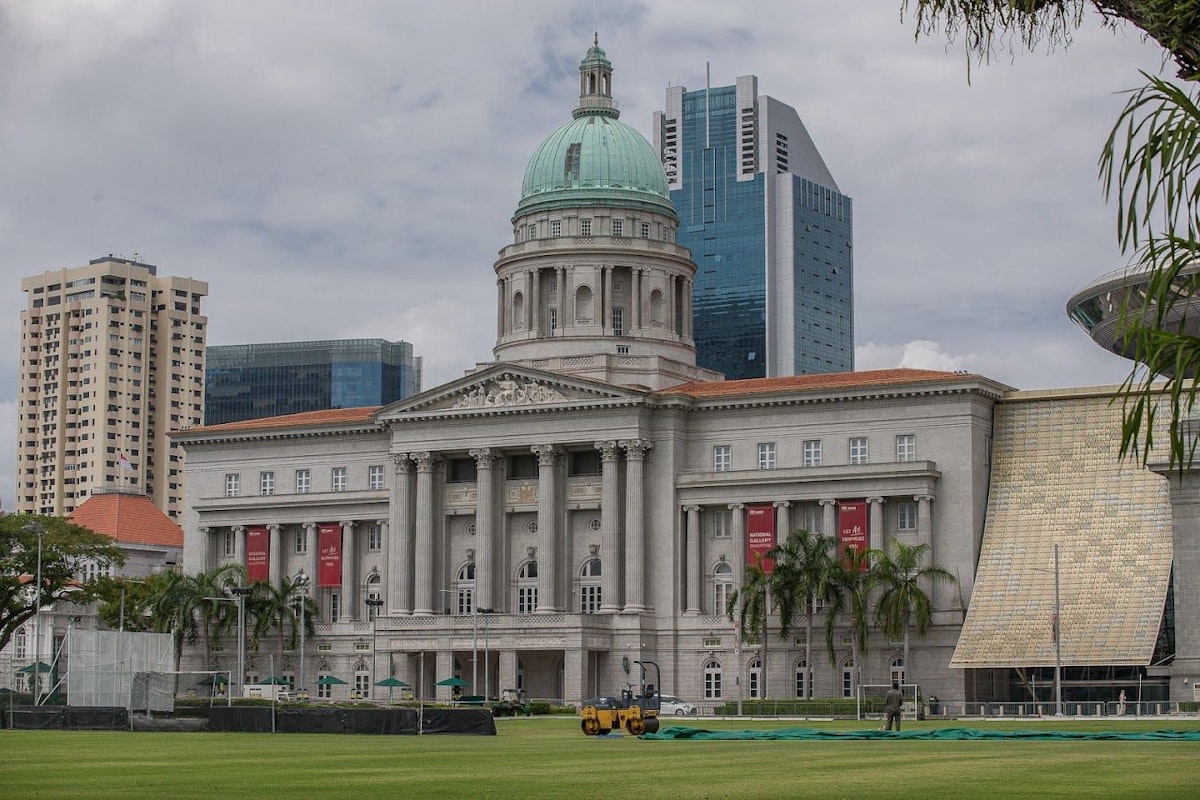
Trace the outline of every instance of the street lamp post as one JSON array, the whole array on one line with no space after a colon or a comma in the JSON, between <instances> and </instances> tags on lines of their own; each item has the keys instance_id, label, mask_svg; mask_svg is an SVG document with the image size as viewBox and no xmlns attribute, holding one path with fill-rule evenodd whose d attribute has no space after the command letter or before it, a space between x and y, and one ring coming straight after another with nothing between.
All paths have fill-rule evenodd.
<instances>
[{"instance_id":1,"label":"street lamp post","mask_svg":"<svg viewBox=\"0 0 1200 800\"><path fill-rule=\"evenodd\" d=\"M306 604L310 580L308 576L301 570L293 581L299 593L298 600L298 614L300 622L299 673L299 685L297 689L298 693L306 693L305 645L306 629Z\"/></svg>"},{"instance_id":2,"label":"street lamp post","mask_svg":"<svg viewBox=\"0 0 1200 800\"><path fill-rule=\"evenodd\" d=\"M238 610L238 672L237 681L230 687L231 697L244 694L245 666L245 598L254 590L250 587L236 586L229 589L233 597L227 595L204 598L208 600L234 603Z\"/></svg>"},{"instance_id":3,"label":"street lamp post","mask_svg":"<svg viewBox=\"0 0 1200 800\"><path fill-rule=\"evenodd\" d=\"M372 625L372 657L371 686L369 689L369 699L374 699L374 684L378 677L376 672L377 668L377 628L378 612L379 608L383 606L384 602L380 597L368 596L364 602L368 607Z\"/></svg>"}]
</instances>

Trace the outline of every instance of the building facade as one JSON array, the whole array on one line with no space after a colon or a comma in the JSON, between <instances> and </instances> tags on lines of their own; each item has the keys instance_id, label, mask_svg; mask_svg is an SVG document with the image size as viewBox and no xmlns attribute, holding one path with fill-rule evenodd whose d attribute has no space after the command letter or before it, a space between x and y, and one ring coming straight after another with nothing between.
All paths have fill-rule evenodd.
<instances>
[{"instance_id":1,"label":"building facade","mask_svg":"<svg viewBox=\"0 0 1200 800\"><path fill-rule=\"evenodd\" d=\"M50 271L21 280L28 304L21 314L21 360L18 399L16 510L21 513L67 516L98 487L143 492L165 513L177 519L182 503L182 451L168 436L169 430L202 423L204 366L207 320L200 309L208 284L189 278L160 276L155 266L109 255L89 262L87 266Z\"/></svg>"},{"instance_id":2,"label":"building facade","mask_svg":"<svg viewBox=\"0 0 1200 800\"><path fill-rule=\"evenodd\" d=\"M380 339L362 339L213 346L208 349L205 382L205 424L214 424L327 409L385 405L420 392L422 359L414 355L412 345L404 341L391 342Z\"/></svg>"},{"instance_id":3,"label":"building facade","mask_svg":"<svg viewBox=\"0 0 1200 800\"><path fill-rule=\"evenodd\" d=\"M690 91L680 86L667 88L665 109L654 116L654 138L668 181L671 201L679 216L678 243L689 249L697 269L694 285L694 326L699 365L737 379L853 370L853 219L851 198L842 194L794 108L758 92L757 77L743 76L734 85Z\"/></svg>"}]
</instances>

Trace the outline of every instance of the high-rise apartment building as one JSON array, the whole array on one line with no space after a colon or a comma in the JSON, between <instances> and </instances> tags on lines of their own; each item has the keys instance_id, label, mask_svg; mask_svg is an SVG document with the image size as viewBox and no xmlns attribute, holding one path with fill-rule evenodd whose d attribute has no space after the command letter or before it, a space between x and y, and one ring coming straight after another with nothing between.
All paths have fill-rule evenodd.
<instances>
[{"instance_id":1,"label":"high-rise apartment building","mask_svg":"<svg viewBox=\"0 0 1200 800\"><path fill-rule=\"evenodd\" d=\"M406 341L391 342L380 339L358 339L214 346L208 349L205 401L205 422L209 425L319 410L385 405L420 392L422 359L414 355L412 345Z\"/></svg>"},{"instance_id":2,"label":"high-rise apartment building","mask_svg":"<svg viewBox=\"0 0 1200 800\"><path fill-rule=\"evenodd\" d=\"M842 194L794 108L757 92L757 77L743 76L734 85L694 91L679 86L667 88L665 110L654 115L654 136L669 183L671 201L680 218L677 242L690 250L697 267L694 288L694 333L698 366L723 372L730 380L853 370L852 198Z\"/></svg>"},{"instance_id":3,"label":"high-rise apartment building","mask_svg":"<svg viewBox=\"0 0 1200 800\"><path fill-rule=\"evenodd\" d=\"M21 280L28 304L21 314L21 352L18 415L16 503L18 513L68 515L98 488L144 493L163 512L176 519L183 492L182 452L167 436L168 431L202 422L204 365L207 324L199 305L208 292L207 283L189 278L160 277L155 266L109 255L81 267L55 270Z\"/></svg>"}]
</instances>

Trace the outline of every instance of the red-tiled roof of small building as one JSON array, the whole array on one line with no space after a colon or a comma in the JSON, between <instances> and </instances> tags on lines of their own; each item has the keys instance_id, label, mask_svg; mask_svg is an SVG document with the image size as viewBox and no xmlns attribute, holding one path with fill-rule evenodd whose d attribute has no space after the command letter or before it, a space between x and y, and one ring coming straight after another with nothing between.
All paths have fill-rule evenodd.
<instances>
[{"instance_id":1,"label":"red-tiled roof of small building","mask_svg":"<svg viewBox=\"0 0 1200 800\"><path fill-rule=\"evenodd\" d=\"M325 425L368 423L381 406L362 407L321 410L218 424L186 429L180 433L202 432L207 433L249 431L267 429L305 427Z\"/></svg>"},{"instance_id":2,"label":"red-tiled roof of small building","mask_svg":"<svg viewBox=\"0 0 1200 800\"><path fill-rule=\"evenodd\" d=\"M898 368L892 369L748 379L742 380L688 383L662 391L664 395L682 394L697 398L749 396L758 394L803 392L808 391L852 390L922 383L960 381L973 376L961 373L921 369Z\"/></svg>"},{"instance_id":3,"label":"red-tiled roof of small building","mask_svg":"<svg viewBox=\"0 0 1200 800\"><path fill-rule=\"evenodd\" d=\"M154 545L178 548L183 548L183 530L143 495L114 492L92 495L71 514L71 522L112 538L118 542Z\"/></svg>"}]
</instances>

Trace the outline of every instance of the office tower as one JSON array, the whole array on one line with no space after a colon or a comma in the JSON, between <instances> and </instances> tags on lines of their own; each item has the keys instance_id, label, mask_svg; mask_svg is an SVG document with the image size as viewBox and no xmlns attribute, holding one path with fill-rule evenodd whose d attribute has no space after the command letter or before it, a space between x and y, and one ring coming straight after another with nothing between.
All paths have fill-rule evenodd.
<instances>
[{"instance_id":1,"label":"office tower","mask_svg":"<svg viewBox=\"0 0 1200 800\"><path fill-rule=\"evenodd\" d=\"M207 319L200 313L200 300L207 295L207 284L190 278L160 277L156 266L109 255L81 267L55 270L21 280L28 304L21 314L21 360L19 384L16 499L18 513L68 515L94 491L104 489L144 493L163 512L176 519L182 494L182 456L178 446L167 438L169 430L201 423Z\"/></svg>"},{"instance_id":2,"label":"office tower","mask_svg":"<svg viewBox=\"0 0 1200 800\"><path fill-rule=\"evenodd\" d=\"M422 359L413 355L412 345L406 341L391 342L380 339L359 339L213 346L208 349L205 401L205 422L209 425L319 410L385 405L420 392Z\"/></svg>"},{"instance_id":3,"label":"office tower","mask_svg":"<svg viewBox=\"0 0 1200 800\"><path fill-rule=\"evenodd\" d=\"M698 364L737 379L853 370L852 199L842 194L794 108L758 92L756 76L743 76L734 85L695 91L673 86L666 90L666 111L655 113L654 134L669 184L671 200L680 218L677 242L689 248L697 267L694 291L694 330Z\"/></svg>"}]
</instances>

